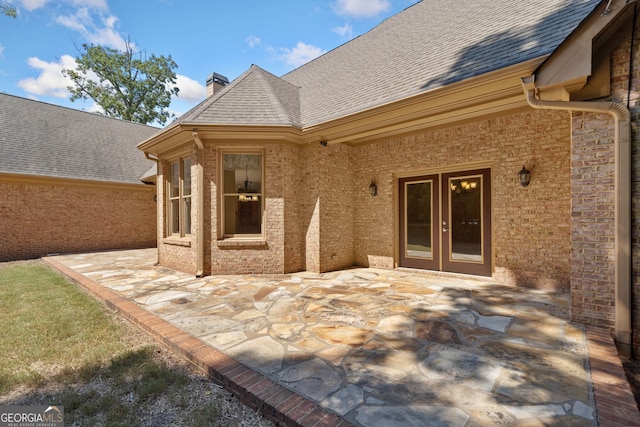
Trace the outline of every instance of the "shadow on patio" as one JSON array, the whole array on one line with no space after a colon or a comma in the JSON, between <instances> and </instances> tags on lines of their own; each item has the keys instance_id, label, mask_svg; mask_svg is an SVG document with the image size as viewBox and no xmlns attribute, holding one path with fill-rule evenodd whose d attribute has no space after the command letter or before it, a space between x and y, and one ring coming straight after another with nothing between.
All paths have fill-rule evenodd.
<instances>
[{"instance_id":1,"label":"shadow on patio","mask_svg":"<svg viewBox=\"0 0 640 427\"><path fill-rule=\"evenodd\" d=\"M597 424L584 327L568 321L568 295L508 287L469 278L448 278L406 271L359 268L323 274L302 273L274 276L216 276L201 278L154 266L155 250L143 250L58 256L47 259L55 266L70 269L81 275L108 302L111 294L119 295L110 300L117 309L133 311L128 316L148 329L165 325L166 332L153 333L210 372L212 376L228 386L255 407L276 411L310 426L321 420L366 426L405 425L512 425L528 422L592 426ZM207 363L196 355L206 347L214 350ZM187 334L181 343L174 343L179 330Z\"/></svg>"}]
</instances>

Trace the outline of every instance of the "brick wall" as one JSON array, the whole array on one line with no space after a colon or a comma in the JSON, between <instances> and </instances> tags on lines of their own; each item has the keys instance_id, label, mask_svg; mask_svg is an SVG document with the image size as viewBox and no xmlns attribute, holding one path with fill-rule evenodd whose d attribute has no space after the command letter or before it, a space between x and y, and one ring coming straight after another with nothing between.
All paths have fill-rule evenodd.
<instances>
[{"instance_id":1,"label":"brick wall","mask_svg":"<svg viewBox=\"0 0 640 427\"><path fill-rule=\"evenodd\" d=\"M358 264L385 267L393 267L396 244L396 224L394 220L396 205L395 174L448 167L464 169L462 165L477 162L489 162L492 172L493 200L494 278L500 282L522 286L558 289L569 289L570 259L570 122L568 113L560 111L542 111L538 110L390 139L354 148L352 156L356 171L355 178L357 188L354 192L355 208L355 259ZM524 163L531 172L531 184L525 188L520 186L517 174ZM362 189L367 188L372 179L378 183L378 197L370 197Z\"/></svg>"},{"instance_id":2,"label":"brick wall","mask_svg":"<svg viewBox=\"0 0 640 427\"><path fill-rule=\"evenodd\" d=\"M0 255L0 261L7 261L40 257L52 253L63 253L115 249L126 249L154 247L156 243L155 227L156 221L155 186L137 187L112 184L88 184L82 182L40 179L24 181L0 178Z\"/></svg>"},{"instance_id":3,"label":"brick wall","mask_svg":"<svg viewBox=\"0 0 640 427\"><path fill-rule=\"evenodd\" d=\"M608 114L574 113L572 117L572 185L574 189L572 200L572 295L571 315L575 320L613 330L615 322L614 241L615 237L614 218L615 189L614 184L614 141L613 118ZM640 83L640 31L636 29L633 55L631 55L631 35L622 41L610 54L611 84L611 95L604 100L622 103L630 108L632 122L632 237L632 325L635 332L640 328L640 166L638 123L640 118L640 103L637 89ZM633 341L634 353L640 355L640 341L636 332ZM633 67L631 90L629 99L629 85L630 67Z\"/></svg>"},{"instance_id":4,"label":"brick wall","mask_svg":"<svg viewBox=\"0 0 640 427\"><path fill-rule=\"evenodd\" d=\"M301 163L304 173L302 184L305 191L299 193L299 198L296 202L300 204L301 216L299 225L300 229L303 234L303 242L305 262L304 268L308 271L321 272L320 247L320 185L318 171L323 152L319 144L306 146L301 148Z\"/></svg>"},{"instance_id":5,"label":"brick wall","mask_svg":"<svg viewBox=\"0 0 640 427\"><path fill-rule=\"evenodd\" d=\"M368 184L358 188L354 185L355 170L352 166L352 148L342 144L320 147L320 161L315 169L321 184L320 197L320 271L330 271L354 265L354 193L368 194Z\"/></svg>"},{"instance_id":6,"label":"brick wall","mask_svg":"<svg viewBox=\"0 0 640 427\"><path fill-rule=\"evenodd\" d=\"M612 327L614 319L614 276L615 204L613 122L613 118L607 114L598 114L574 112L572 116L572 171L571 182L572 190L571 277L571 315L574 320L602 327Z\"/></svg>"},{"instance_id":7,"label":"brick wall","mask_svg":"<svg viewBox=\"0 0 640 427\"><path fill-rule=\"evenodd\" d=\"M291 238L290 248L297 248L300 240L298 227L294 226L297 210L288 205L296 191L293 186L296 172L295 166L286 162L297 158L294 148L287 145L253 146L264 149L264 182L263 186L264 202L263 224L265 237L263 242L236 242L232 244L222 238L223 234L219 210L221 206L217 196L220 183L219 162L219 145L206 142L204 167L205 173L205 198L204 202L206 222L205 227L205 273L213 274L283 273L287 268L296 269L302 268L300 262L292 259L286 269L284 258L285 246L284 241L286 232ZM192 236L192 247L180 252L186 256L190 256L195 259L195 236ZM293 218L292 225L285 230L285 205L288 209L287 214ZM194 210L192 223L196 223ZM242 145L243 149L253 145ZM195 172L191 181L195 182ZM193 197L197 197L195 191Z\"/></svg>"},{"instance_id":8,"label":"brick wall","mask_svg":"<svg viewBox=\"0 0 640 427\"><path fill-rule=\"evenodd\" d=\"M623 103L628 106L631 113L632 129L632 144L631 148L632 154L632 182L631 186L632 196L632 278L632 326L635 332L633 339L633 345L636 358L640 353L640 335L636 332L640 330L640 135L638 131L638 123L640 123L640 95L637 90L640 85L640 30L636 29L635 34L633 55L630 57L631 45L631 36L627 37L611 54L611 100ZM603 304L599 304L600 311L604 311L608 314L613 313L609 300L613 298L613 280L610 289L610 296ZM631 69L633 69L631 76L631 91L629 91L629 84ZM613 325L612 319L609 327Z\"/></svg>"},{"instance_id":9,"label":"brick wall","mask_svg":"<svg viewBox=\"0 0 640 427\"><path fill-rule=\"evenodd\" d=\"M500 282L541 288L568 289L570 272L570 120L567 112L536 110L429 132L423 132L360 146L311 144L299 147L285 144L274 144L264 147L265 175L265 241L264 245L232 244L219 240L222 234L218 219L218 149L214 143L205 143L205 225L206 272L211 274L278 273L302 270L329 271L357 264L388 268L394 268L397 233L396 174L446 167L464 168L464 164L483 161L491 165L493 186L494 278ZM161 264L185 271L195 271L195 241L192 235L190 247L161 243L159 252ZM532 172L531 186L522 189L516 175L524 163ZM372 180L378 185L378 195L371 198L368 188Z\"/></svg>"},{"instance_id":10,"label":"brick wall","mask_svg":"<svg viewBox=\"0 0 640 427\"><path fill-rule=\"evenodd\" d=\"M192 234L181 239L172 237L166 235L167 214L166 205L166 176L169 172L169 163L162 161L158 161L158 176L157 180L158 196L158 221L157 225L158 259L159 263L163 266L193 274L197 271L196 245L197 227L196 215L197 209L196 162L195 149L189 152L183 153L181 157L188 157L191 159L192 205Z\"/></svg>"},{"instance_id":11,"label":"brick wall","mask_svg":"<svg viewBox=\"0 0 640 427\"><path fill-rule=\"evenodd\" d=\"M280 165L283 175L283 192L285 196L283 201L284 221L284 272L305 271L306 260L305 239L306 231L304 214L307 210L302 202L303 195L307 193L310 180L302 166L305 150L293 146L287 145L282 147Z\"/></svg>"}]
</instances>

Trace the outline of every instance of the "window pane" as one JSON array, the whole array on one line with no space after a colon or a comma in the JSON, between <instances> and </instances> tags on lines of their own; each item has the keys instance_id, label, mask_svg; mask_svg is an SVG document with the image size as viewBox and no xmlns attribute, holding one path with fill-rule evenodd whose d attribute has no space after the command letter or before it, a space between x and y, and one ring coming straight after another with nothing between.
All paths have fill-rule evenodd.
<instances>
[{"instance_id":1,"label":"window pane","mask_svg":"<svg viewBox=\"0 0 640 427\"><path fill-rule=\"evenodd\" d=\"M225 236L242 235L258 235L262 233L262 193L263 189L262 180L262 153L235 153L233 154L223 154L222 162L224 171L223 178L224 232Z\"/></svg>"},{"instance_id":2,"label":"window pane","mask_svg":"<svg viewBox=\"0 0 640 427\"><path fill-rule=\"evenodd\" d=\"M179 229L179 200L175 199L170 201L171 206L170 231L173 234L179 234L180 230Z\"/></svg>"},{"instance_id":3,"label":"window pane","mask_svg":"<svg viewBox=\"0 0 640 427\"><path fill-rule=\"evenodd\" d=\"M184 234L191 234L191 198L189 197L184 199L184 225L185 227Z\"/></svg>"},{"instance_id":4,"label":"window pane","mask_svg":"<svg viewBox=\"0 0 640 427\"><path fill-rule=\"evenodd\" d=\"M224 196L224 212L225 216L224 233L226 235L232 235L236 234L236 221L238 200L238 196Z\"/></svg>"},{"instance_id":5,"label":"window pane","mask_svg":"<svg viewBox=\"0 0 640 427\"><path fill-rule=\"evenodd\" d=\"M224 191L226 194L233 193L262 193L262 158L261 154L224 154L223 158L224 176Z\"/></svg>"},{"instance_id":6,"label":"window pane","mask_svg":"<svg viewBox=\"0 0 640 427\"><path fill-rule=\"evenodd\" d=\"M237 196L224 196L225 210L225 235L252 234L261 234L262 212L262 198L257 195L242 194Z\"/></svg>"},{"instance_id":7,"label":"window pane","mask_svg":"<svg viewBox=\"0 0 640 427\"><path fill-rule=\"evenodd\" d=\"M187 196L192 194L191 193L191 160L189 159L183 159L183 195Z\"/></svg>"},{"instance_id":8,"label":"window pane","mask_svg":"<svg viewBox=\"0 0 640 427\"><path fill-rule=\"evenodd\" d=\"M179 162L174 162L170 164L170 197L178 197L179 195L180 173Z\"/></svg>"}]
</instances>

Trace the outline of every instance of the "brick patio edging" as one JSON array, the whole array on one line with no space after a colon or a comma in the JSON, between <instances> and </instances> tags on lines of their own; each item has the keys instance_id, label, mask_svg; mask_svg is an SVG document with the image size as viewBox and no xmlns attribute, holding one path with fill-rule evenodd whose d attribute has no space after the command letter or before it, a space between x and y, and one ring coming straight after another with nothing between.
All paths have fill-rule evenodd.
<instances>
[{"instance_id":1,"label":"brick patio edging","mask_svg":"<svg viewBox=\"0 0 640 427\"><path fill-rule=\"evenodd\" d=\"M628 426L640 426L640 413L626 376L613 339L609 331L591 327L587 327L586 332L588 353L595 400L598 417L598 423L600 427Z\"/></svg>"},{"instance_id":2,"label":"brick patio edging","mask_svg":"<svg viewBox=\"0 0 640 427\"><path fill-rule=\"evenodd\" d=\"M253 410L257 410L266 418L278 426L295 427L351 427L353 424L328 411L309 400L276 383L267 377L251 369L153 314L143 309L134 303L50 258L42 257L43 261L76 283L93 297L103 302L107 307L118 312L129 321L152 335L153 337L179 355L185 358L215 381L221 384L239 398L241 402Z\"/></svg>"}]
</instances>

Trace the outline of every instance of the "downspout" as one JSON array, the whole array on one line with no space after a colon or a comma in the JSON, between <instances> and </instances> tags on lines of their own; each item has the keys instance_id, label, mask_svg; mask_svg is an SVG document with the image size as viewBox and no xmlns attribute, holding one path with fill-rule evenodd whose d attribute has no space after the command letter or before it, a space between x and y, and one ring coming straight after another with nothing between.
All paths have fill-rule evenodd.
<instances>
[{"instance_id":1,"label":"downspout","mask_svg":"<svg viewBox=\"0 0 640 427\"><path fill-rule=\"evenodd\" d=\"M144 152L145 158L156 163L156 169L157 167L156 175L158 172L158 167L159 159L156 157L152 157L150 153L146 152ZM156 266L159 265L159 248L157 244L157 257L156 262L152 265ZM156 201L157 203L158 195L158 187L156 184ZM158 213L158 209L157 207L156 218L161 218L161 217ZM157 237L157 233L158 233L156 228L156 239Z\"/></svg>"},{"instance_id":2,"label":"downspout","mask_svg":"<svg viewBox=\"0 0 640 427\"><path fill-rule=\"evenodd\" d=\"M198 130L194 129L192 132L193 139L197 147L196 153L197 171L197 181L196 185L197 197L197 213L196 211L197 221L196 252L197 260L197 268L196 277L200 277L204 276L204 225L203 221L204 215L204 174L203 176L204 168L203 164L204 160L204 146L202 141L199 136Z\"/></svg>"},{"instance_id":3,"label":"downspout","mask_svg":"<svg viewBox=\"0 0 640 427\"><path fill-rule=\"evenodd\" d=\"M157 164L158 162L158 158L156 157L152 157L150 153L146 152L144 152L145 156L148 160L153 161Z\"/></svg>"},{"instance_id":4,"label":"downspout","mask_svg":"<svg viewBox=\"0 0 640 427\"><path fill-rule=\"evenodd\" d=\"M613 116L615 125L614 143L615 149L614 159L615 177L615 278L615 338L619 353L624 357L631 357L632 351L631 300L631 162L631 135L630 112L622 103L613 102L543 101L535 97L535 75L522 79L523 87L528 104L533 108L544 109L606 113Z\"/></svg>"}]
</instances>

